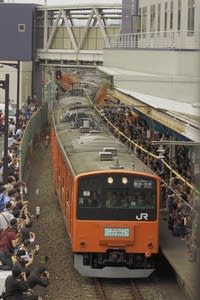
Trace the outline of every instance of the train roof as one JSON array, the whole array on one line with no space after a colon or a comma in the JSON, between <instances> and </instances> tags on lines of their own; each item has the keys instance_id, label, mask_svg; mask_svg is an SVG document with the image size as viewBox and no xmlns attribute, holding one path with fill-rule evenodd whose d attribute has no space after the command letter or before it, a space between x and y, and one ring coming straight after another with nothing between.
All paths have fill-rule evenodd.
<instances>
[{"instance_id":1,"label":"train roof","mask_svg":"<svg viewBox=\"0 0 200 300\"><path fill-rule=\"evenodd\" d=\"M69 96L67 97L63 97L59 104L54 107L53 116L53 120L58 140L61 148L66 158L70 163L72 171L75 175L82 173L95 171L116 169L133 170L133 166L136 171L140 172L153 174L152 170L139 160L134 153L129 150L123 143L113 136L101 117L96 114L93 106L87 98L78 96Z\"/></svg>"}]
</instances>

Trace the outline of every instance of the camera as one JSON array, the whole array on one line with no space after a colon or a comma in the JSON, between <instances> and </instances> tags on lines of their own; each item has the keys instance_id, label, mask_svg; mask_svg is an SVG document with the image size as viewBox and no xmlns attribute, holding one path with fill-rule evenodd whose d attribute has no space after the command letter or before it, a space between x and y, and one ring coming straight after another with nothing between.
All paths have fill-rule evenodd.
<instances>
[{"instance_id":1,"label":"camera","mask_svg":"<svg viewBox=\"0 0 200 300\"><path fill-rule=\"evenodd\" d=\"M40 246L39 245L35 245L35 253L37 254L40 248Z\"/></svg>"},{"instance_id":2,"label":"camera","mask_svg":"<svg viewBox=\"0 0 200 300\"><path fill-rule=\"evenodd\" d=\"M45 272L41 275L44 276L42 277L49 278L49 272L48 271L44 271Z\"/></svg>"}]
</instances>

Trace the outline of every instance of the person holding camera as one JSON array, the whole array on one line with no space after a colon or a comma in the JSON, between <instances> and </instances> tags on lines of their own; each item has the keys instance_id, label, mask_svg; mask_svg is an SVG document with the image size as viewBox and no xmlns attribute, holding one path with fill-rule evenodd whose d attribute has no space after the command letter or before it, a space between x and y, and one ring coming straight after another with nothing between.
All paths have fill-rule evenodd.
<instances>
[{"instance_id":1,"label":"person holding camera","mask_svg":"<svg viewBox=\"0 0 200 300\"><path fill-rule=\"evenodd\" d=\"M12 270L12 274L7 277L5 283L5 292L3 296L3 299L10 300L41 300L43 299L39 296L33 294L28 285L26 274L25 272L21 272L20 268L19 268L15 266Z\"/></svg>"},{"instance_id":2,"label":"person holding camera","mask_svg":"<svg viewBox=\"0 0 200 300\"><path fill-rule=\"evenodd\" d=\"M47 287L49 284L49 273L45 267L41 266L35 270L31 270L31 271L28 278L28 282L29 288L33 289L36 285L42 286L43 287Z\"/></svg>"},{"instance_id":3,"label":"person holding camera","mask_svg":"<svg viewBox=\"0 0 200 300\"><path fill-rule=\"evenodd\" d=\"M33 265L34 260L35 256L38 252L38 246L34 245L36 246L33 248L31 243L29 239L25 239L23 243L20 247L19 250L23 250L25 251L25 255L21 256L26 262L26 267L29 267Z\"/></svg>"}]
</instances>

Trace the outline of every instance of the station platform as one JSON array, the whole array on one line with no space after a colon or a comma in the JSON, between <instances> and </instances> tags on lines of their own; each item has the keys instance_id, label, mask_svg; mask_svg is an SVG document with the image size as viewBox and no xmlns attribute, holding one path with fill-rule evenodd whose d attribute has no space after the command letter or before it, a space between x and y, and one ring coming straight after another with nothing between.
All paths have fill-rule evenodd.
<instances>
[{"instance_id":1,"label":"station platform","mask_svg":"<svg viewBox=\"0 0 200 300\"><path fill-rule=\"evenodd\" d=\"M185 293L189 300L197 300L197 287L198 283L196 269L197 265L196 262L189 261L191 260L187 253L186 241L181 239L180 237L173 236L170 232L167 227L168 225L166 220L161 216L160 227L160 247L163 254L175 272L176 276L177 282L180 287Z\"/></svg>"},{"instance_id":2,"label":"station platform","mask_svg":"<svg viewBox=\"0 0 200 300\"><path fill-rule=\"evenodd\" d=\"M7 277L8 276L12 274L12 272L10 271L0 271L0 296L3 291L5 286L5 281Z\"/></svg>"}]
</instances>

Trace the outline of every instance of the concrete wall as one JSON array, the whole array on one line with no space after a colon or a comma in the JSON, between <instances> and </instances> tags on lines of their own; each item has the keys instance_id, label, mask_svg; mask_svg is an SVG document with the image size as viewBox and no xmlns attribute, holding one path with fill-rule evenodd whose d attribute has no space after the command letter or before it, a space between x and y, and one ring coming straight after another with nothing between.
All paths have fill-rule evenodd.
<instances>
[{"instance_id":1,"label":"concrete wall","mask_svg":"<svg viewBox=\"0 0 200 300\"><path fill-rule=\"evenodd\" d=\"M126 49L122 50L112 49L104 49L104 65L110 67L114 67L122 68L128 70L132 70L138 72L142 72L152 74L163 74L180 76L199 77L200 75L200 51L181 51L159 50L149 50Z\"/></svg>"},{"instance_id":2,"label":"concrete wall","mask_svg":"<svg viewBox=\"0 0 200 300\"><path fill-rule=\"evenodd\" d=\"M11 104L16 104L17 94L17 69L13 67L5 65L0 61L0 80L5 80L5 75L8 74L9 74L10 89L9 90L9 96ZM4 103L5 101L5 90L1 89L0 90L0 103Z\"/></svg>"},{"instance_id":3,"label":"concrete wall","mask_svg":"<svg viewBox=\"0 0 200 300\"><path fill-rule=\"evenodd\" d=\"M176 30L187 30L188 28L188 0L181 0L181 4L180 8L181 12L180 17L180 28L178 29L178 0L174 1L173 2L173 9L171 7L171 2L173 1L155 0L140 0L139 3L140 8L145 7L147 8L147 32L151 32L150 19L150 15L151 5L155 5L155 30L156 32L158 29L158 5L160 5L160 31L169 30L178 31ZM200 21L200 4L199 0L195 0L195 4L194 7L195 11L194 18L194 28L199 29ZM167 4L166 14L167 16L166 29L164 25L165 4ZM171 9L173 10L172 14L172 24L170 24L170 19ZM170 25L172 25L172 28L170 28Z\"/></svg>"},{"instance_id":4,"label":"concrete wall","mask_svg":"<svg viewBox=\"0 0 200 300\"><path fill-rule=\"evenodd\" d=\"M20 89L20 107L25 103L29 95L30 96L32 97L32 63L31 61L29 62L22 62L21 65L21 72Z\"/></svg>"},{"instance_id":5,"label":"concrete wall","mask_svg":"<svg viewBox=\"0 0 200 300\"><path fill-rule=\"evenodd\" d=\"M28 96L32 96L32 61L21 61L20 63L19 70L20 68L19 77L19 106L21 107L25 101L26 101ZM10 64L14 63L18 63L15 61L0 61L0 78L1 80L5 80L5 75L9 73L9 98L11 102L11 104L15 104L16 106L17 100L17 69L13 67L9 66L4 63L8 63ZM0 90L0 103L4 103L5 101L5 90L1 89Z\"/></svg>"}]
</instances>

